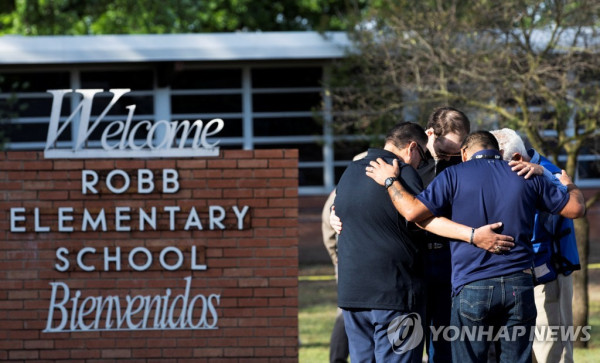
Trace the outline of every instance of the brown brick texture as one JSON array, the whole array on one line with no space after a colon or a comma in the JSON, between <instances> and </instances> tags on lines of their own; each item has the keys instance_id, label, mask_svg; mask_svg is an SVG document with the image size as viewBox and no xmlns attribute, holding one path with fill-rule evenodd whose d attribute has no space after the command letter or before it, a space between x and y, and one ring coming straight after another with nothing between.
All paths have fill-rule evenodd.
<instances>
[{"instance_id":1,"label":"brown brick texture","mask_svg":"<svg viewBox=\"0 0 600 363\"><path fill-rule=\"evenodd\" d=\"M42 152L0 152L0 361L155 362L297 362L298 350L298 154L297 150L223 150L217 158L45 160ZM114 170L121 170L130 181L129 188L117 195L107 187L107 176ZM141 168L151 170L155 189L150 193L138 194L138 172ZM179 189L174 193L163 193L163 169L177 170ZM83 169L97 172L96 194L82 192ZM86 232L82 230L85 210L94 220L103 210L106 230L88 223ZM124 186L125 178L115 173L110 182L115 189ZM140 220L142 214L151 215L153 208L156 212L155 227ZM237 218L234 208L241 211L246 205L248 209L243 218ZM100 307L100 301L113 303L112 310ZM213 313L207 301L212 295ZM194 265L206 265L206 269L195 269ZM53 298L55 307L49 320Z\"/></svg>"}]
</instances>

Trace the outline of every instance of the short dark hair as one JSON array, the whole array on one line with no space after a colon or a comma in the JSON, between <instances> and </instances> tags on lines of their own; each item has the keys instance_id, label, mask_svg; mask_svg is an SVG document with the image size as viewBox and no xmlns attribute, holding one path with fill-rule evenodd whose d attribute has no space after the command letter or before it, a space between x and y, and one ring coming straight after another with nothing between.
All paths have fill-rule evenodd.
<instances>
[{"instance_id":1,"label":"short dark hair","mask_svg":"<svg viewBox=\"0 0 600 363\"><path fill-rule=\"evenodd\" d=\"M395 125L388 133L385 139L386 143L390 142L400 149L405 147L409 143L413 141L417 142L419 144L427 144L427 137L423 128L419 125L415 123L409 122L402 122Z\"/></svg>"},{"instance_id":2,"label":"short dark hair","mask_svg":"<svg viewBox=\"0 0 600 363\"><path fill-rule=\"evenodd\" d=\"M428 119L427 128L432 128L435 136L440 137L452 132L457 133L455 134L466 136L470 131L470 122L467 116L461 111L455 108L447 106L439 107L434 110Z\"/></svg>"},{"instance_id":3,"label":"short dark hair","mask_svg":"<svg viewBox=\"0 0 600 363\"><path fill-rule=\"evenodd\" d=\"M477 131L468 135L463 142L460 149L469 148L476 145L484 149L489 149L500 150L499 145L497 140L494 135L487 131Z\"/></svg>"}]
</instances>

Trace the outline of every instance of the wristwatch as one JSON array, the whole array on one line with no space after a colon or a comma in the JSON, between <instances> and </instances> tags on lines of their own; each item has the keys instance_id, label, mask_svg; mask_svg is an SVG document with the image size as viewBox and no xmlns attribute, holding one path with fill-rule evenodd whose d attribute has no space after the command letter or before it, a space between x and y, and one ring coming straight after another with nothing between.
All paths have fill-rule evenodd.
<instances>
[{"instance_id":1,"label":"wristwatch","mask_svg":"<svg viewBox=\"0 0 600 363\"><path fill-rule=\"evenodd\" d=\"M389 189L389 188L394 182L398 180L397 177L387 177L389 178L385 179L385 186L386 190Z\"/></svg>"}]
</instances>

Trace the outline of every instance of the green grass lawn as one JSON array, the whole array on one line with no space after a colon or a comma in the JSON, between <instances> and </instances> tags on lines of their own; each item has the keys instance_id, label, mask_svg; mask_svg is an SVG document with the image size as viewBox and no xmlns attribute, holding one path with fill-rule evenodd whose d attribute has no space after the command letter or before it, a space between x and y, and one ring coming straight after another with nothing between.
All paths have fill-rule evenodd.
<instances>
[{"instance_id":1,"label":"green grass lawn","mask_svg":"<svg viewBox=\"0 0 600 363\"><path fill-rule=\"evenodd\" d=\"M299 283L299 331L301 344L299 350L299 362L312 363L329 362L329 340L337 312L336 299L336 284L334 280L305 280L307 276L322 275L333 275L333 269L326 266L313 266L309 267L301 267L301 279ZM590 316L589 323L592 327L591 332L591 338L588 344L588 349L576 349L574 360L578 363L596 363L600 361L600 285L590 285Z\"/></svg>"},{"instance_id":2,"label":"green grass lawn","mask_svg":"<svg viewBox=\"0 0 600 363\"><path fill-rule=\"evenodd\" d=\"M299 284L299 330L300 338L299 361L308 363L329 362L329 342L337 311L336 299L337 295L335 280L315 281L304 281L302 277L319 275L322 276L332 276L334 272L332 266L314 266L310 267L303 267L300 272L301 278Z\"/></svg>"},{"instance_id":3,"label":"green grass lawn","mask_svg":"<svg viewBox=\"0 0 600 363\"><path fill-rule=\"evenodd\" d=\"M600 294L590 294L591 297L590 306L589 325L591 326L591 338L588 344L588 349L575 349L574 356L574 361L578 363L597 363L600 359L600 299L593 299L600 297Z\"/></svg>"}]
</instances>

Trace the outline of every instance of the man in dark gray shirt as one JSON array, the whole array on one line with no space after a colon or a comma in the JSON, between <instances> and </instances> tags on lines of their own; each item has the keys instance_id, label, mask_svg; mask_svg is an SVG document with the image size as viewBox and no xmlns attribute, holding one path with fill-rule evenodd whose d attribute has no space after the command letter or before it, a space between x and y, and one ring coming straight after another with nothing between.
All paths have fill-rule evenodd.
<instances>
[{"instance_id":1,"label":"man in dark gray shirt","mask_svg":"<svg viewBox=\"0 0 600 363\"><path fill-rule=\"evenodd\" d=\"M344 222L344 231L339 235L338 252L339 270L338 293L338 305L342 308L350 345L351 360L361 362L374 360L385 362L420 362L423 353L421 319L424 307L424 252L425 244L418 241L418 228L410 228L406 221L399 215L390 200L386 190L367 177L364 171L369 162L378 158L389 160L400 159L402 166L398 180L415 193L422 189L421 179L415 170L423 159L423 149L426 145L427 139L423 129L417 124L405 122L394 127L387 136L384 149L370 149L364 159L353 162L343 174L337 188L335 203L336 212ZM415 331L408 341L400 341L397 332L405 328Z\"/></svg>"}]
</instances>

